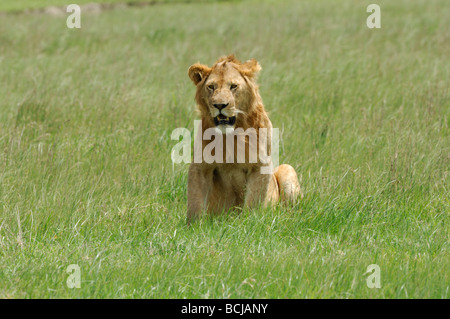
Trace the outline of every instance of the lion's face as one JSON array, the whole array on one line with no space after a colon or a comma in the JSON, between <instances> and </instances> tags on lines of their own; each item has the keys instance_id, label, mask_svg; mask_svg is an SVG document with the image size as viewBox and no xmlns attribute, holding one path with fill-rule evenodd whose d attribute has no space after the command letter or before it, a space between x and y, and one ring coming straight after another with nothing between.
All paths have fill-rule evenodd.
<instances>
[{"instance_id":1,"label":"lion's face","mask_svg":"<svg viewBox=\"0 0 450 319\"><path fill-rule=\"evenodd\" d=\"M240 112L245 112L241 109L245 98L245 92L248 91L248 86L245 80L231 63L227 63L223 62L214 68L206 80L202 88L204 92L203 96L205 103L208 107L209 112L214 121L214 123L221 131L225 131L226 127L234 127L236 120L236 115Z\"/></svg>"},{"instance_id":2,"label":"lion's face","mask_svg":"<svg viewBox=\"0 0 450 319\"><path fill-rule=\"evenodd\" d=\"M219 60L212 68L197 63L189 68L189 75L192 80L197 86L197 94L196 98L204 117L208 116L212 119L211 123L223 133L225 133L227 128L234 128L240 117L246 116L252 104L252 100L255 96L256 85L253 81L254 74L259 71L260 67L256 60L251 60L242 65L233 55Z\"/></svg>"}]
</instances>

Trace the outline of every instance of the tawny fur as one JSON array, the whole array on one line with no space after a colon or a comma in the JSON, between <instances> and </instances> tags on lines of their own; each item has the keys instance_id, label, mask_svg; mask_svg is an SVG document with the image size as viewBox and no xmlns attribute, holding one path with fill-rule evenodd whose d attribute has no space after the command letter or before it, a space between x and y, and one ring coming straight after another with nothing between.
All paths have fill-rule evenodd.
<instances>
[{"instance_id":1,"label":"tawny fur","mask_svg":"<svg viewBox=\"0 0 450 319\"><path fill-rule=\"evenodd\" d=\"M265 164L260 162L250 163L249 158L248 140L246 138L245 163L237 163L236 159L237 153L235 148L227 147L225 133L223 137L224 157L224 163L194 163L190 164L188 176L188 206L187 219L188 223L200 216L204 212L211 214L225 212L234 207L253 207L260 204L265 205L272 204L280 200L292 202L302 195L295 170L290 165L284 164L275 169L275 174L261 174L260 168ZM254 128L258 134L258 128L267 128L271 132L272 126L261 99L256 81L256 75L261 69L259 63L253 59L243 63L236 59L233 54L218 59L212 67L196 63L189 68L188 75L197 87L195 98L201 115L202 127L198 130L202 137L205 130L215 126L213 118L217 109L212 105L216 103L229 104L221 111L228 116L236 116L235 128L249 129ZM234 163L225 163L225 157L233 150L235 158ZM266 152L270 155L271 148L269 135ZM211 142L207 140L202 142L202 150ZM232 89L231 84L237 86Z\"/></svg>"}]
</instances>

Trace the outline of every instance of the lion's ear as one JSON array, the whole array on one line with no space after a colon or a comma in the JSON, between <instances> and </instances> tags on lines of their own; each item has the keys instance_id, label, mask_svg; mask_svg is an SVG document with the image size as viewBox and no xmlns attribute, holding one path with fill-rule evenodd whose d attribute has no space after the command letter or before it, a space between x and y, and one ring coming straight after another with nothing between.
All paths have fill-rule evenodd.
<instances>
[{"instance_id":1,"label":"lion's ear","mask_svg":"<svg viewBox=\"0 0 450 319\"><path fill-rule=\"evenodd\" d=\"M256 76L261 69L262 69L259 63L254 59L252 59L245 62L245 63L241 65L241 67L243 74L249 77L256 77Z\"/></svg>"},{"instance_id":2,"label":"lion's ear","mask_svg":"<svg viewBox=\"0 0 450 319\"><path fill-rule=\"evenodd\" d=\"M198 63L196 63L190 67L188 71L188 75L195 85L196 85L200 82L206 77L208 76L212 69L205 65Z\"/></svg>"}]
</instances>

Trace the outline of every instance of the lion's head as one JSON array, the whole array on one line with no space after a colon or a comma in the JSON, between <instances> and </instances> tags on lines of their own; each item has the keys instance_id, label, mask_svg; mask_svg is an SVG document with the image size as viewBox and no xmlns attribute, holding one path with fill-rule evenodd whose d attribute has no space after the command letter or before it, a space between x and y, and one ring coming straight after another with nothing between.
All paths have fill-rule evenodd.
<instances>
[{"instance_id":1,"label":"lion's head","mask_svg":"<svg viewBox=\"0 0 450 319\"><path fill-rule=\"evenodd\" d=\"M189 69L188 74L190 78L197 87L196 99L202 115L202 120L206 122L206 127L216 127L224 134L227 128L243 127L245 129L249 127L255 127L255 120L262 117L257 114L265 113L256 82L256 75L261 69L259 63L253 59L243 63L236 59L233 54L217 60L215 64L211 67L199 63L192 65Z\"/></svg>"}]
</instances>

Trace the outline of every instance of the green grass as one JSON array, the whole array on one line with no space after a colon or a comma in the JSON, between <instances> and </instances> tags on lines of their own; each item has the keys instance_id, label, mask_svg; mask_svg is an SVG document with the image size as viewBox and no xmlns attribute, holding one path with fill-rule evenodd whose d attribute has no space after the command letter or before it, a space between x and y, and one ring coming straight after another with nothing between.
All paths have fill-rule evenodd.
<instances>
[{"instance_id":1,"label":"green grass","mask_svg":"<svg viewBox=\"0 0 450 319\"><path fill-rule=\"evenodd\" d=\"M0 12L19 12L25 9L38 9L47 7L52 6L64 6L75 3L81 5L92 3L114 4L125 3L141 3L148 2L154 4L169 4L185 2L188 3L196 3L194 2L209 3L216 2L222 0L101 0L97 1L93 0L0 0Z\"/></svg>"},{"instance_id":2,"label":"green grass","mask_svg":"<svg viewBox=\"0 0 450 319\"><path fill-rule=\"evenodd\" d=\"M41 15L3 15L0 21L0 297L7 298L330 298L449 298L449 284L449 135L450 31L447 17L448 1L379 1L382 12L382 29L371 30L366 27L366 1L316 1L266 2L262 3L176 4L108 11L98 15L83 14L81 30L65 28L66 18ZM198 61L211 65L218 56L234 52L240 59L258 58L263 68L260 78L260 91L274 126L283 131L279 162L292 164L298 172L306 198L292 206L253 210L200 221L189 228L185 225L187 165L172 165L170 132L178 126L193 130L195 89L187 75L188 66ZM369 289L366 285L366 267L377 263L381 270L381 289ZM81 289L68 289L66 268L72 263L81 266Z\"/></svg>"}]
</instances>

